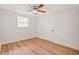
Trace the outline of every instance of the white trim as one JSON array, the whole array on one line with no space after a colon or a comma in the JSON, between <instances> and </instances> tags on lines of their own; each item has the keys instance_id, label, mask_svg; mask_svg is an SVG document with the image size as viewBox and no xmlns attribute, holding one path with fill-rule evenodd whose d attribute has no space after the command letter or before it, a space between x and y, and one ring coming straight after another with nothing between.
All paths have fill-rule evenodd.
<instances>
[{"instance_id":1,"label":"white trim","mask_svg":"<svg viewBox=\"0 0 79 59\"><path fill-rule=\"evenodd\" d=\"M23 40L27 40L35 37L27 37L29 38L24 38L11 41L6 42L2 42L1 45L11 43Z\"/></svg>"},{"instance_id":2,"label":"white trim","mask_svg":"<svg viewBox=\"0 0 79 59\"><path fill-rule=\"evenodd\" d=\"M50 40L45 38L40 37L36 37L38 38L51 41L57 44L64 46L77 50L79 50L79 48L70 46L71 45L66 45L62 43L52 40L54 39Z\"/></svg>"},{"instance_id":3,"label":"white trim","mask_svg":"<svg viewBox=\"0 0 79 59\"><path fill-rule=\"evenodd\" d=\"M54 41L55 43L68 47L74 49L79 50L79 48L70 46L71 45L66 45L62 43Z\"/></svg>"}]
</instances>

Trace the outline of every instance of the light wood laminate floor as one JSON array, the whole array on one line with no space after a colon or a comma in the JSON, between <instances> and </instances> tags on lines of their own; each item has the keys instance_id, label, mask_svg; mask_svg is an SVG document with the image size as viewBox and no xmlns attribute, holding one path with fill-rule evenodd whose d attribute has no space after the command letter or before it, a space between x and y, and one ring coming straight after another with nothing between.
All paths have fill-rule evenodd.
<instances>
[{"instance_id":1,"label":"light wood laminate floor","mask_svg":"<svg viewBox=\"0 0 79 59\"><path fill-rule=\"evenodd\" d=\"M79 55L79 51L74 49L63 46L50 41L37 38L31 38L33 39L24 40L12 43L2 45L1 52L2 55Z\"/></svg>"}]
</instances>

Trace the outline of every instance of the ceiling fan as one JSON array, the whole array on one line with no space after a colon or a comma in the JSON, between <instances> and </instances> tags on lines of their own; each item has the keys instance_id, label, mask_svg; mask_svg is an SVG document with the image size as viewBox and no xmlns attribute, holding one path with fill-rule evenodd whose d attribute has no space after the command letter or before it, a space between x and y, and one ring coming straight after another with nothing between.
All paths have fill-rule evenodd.
<instances>
[{"instance_id":1,"label":"ceiling fan","mask_svg":"<svg viewBox=\"0 0 79 59\"><path fill-rule=\"evenodd\" d=\"M29 10L27 11L32 11L33 14L34 12L35 16L38 12L45 13L47 12L43 10L44 6L43 4L37 4L35 5L34 5L30 8L33 10Z\"/></svg>"}]
</instances>

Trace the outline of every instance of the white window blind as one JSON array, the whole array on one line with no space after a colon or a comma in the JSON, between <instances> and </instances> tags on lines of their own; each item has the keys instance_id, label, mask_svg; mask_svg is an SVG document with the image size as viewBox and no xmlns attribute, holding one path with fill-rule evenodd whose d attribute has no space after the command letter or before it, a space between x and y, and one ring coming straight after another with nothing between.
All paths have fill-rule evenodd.
<instances>
[{"instance_id":1,"label":"white window blind","mask_svg":"<svg viewBox=\"0 0 79 59\"><path fill-rule=\"evenodd\" d=\"M28 27L28 18L26 17L17 16L17 27Z\"/></svg>"}]
</instances>

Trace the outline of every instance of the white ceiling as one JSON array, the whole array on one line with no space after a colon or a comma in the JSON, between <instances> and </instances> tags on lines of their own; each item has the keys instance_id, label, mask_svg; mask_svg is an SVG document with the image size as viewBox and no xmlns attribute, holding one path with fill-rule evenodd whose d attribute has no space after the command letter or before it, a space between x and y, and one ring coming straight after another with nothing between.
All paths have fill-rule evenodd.
<instances>
[{"instance_id":1,"label":"white ceiling","mask_svg":"<svg viewBox=\"0 0 79 59\"><path fill-rule=\"evenodd\" d=\"M29 6L32 6L34 4L3 4L1 5L0 5L2 8L8 10L19 13L26 14L31 16L35 16L32 12L24 12L31 9L30 8ZM78 9L79 5L75 4L77 5L71 4L44 4L44 9L45 9L47 13L51 13L52 12L53 13L60 10L73 7L77 7ZM36 16L40 15L45 15L42 13L40 13Z\"/></svg>"}]
</instances>

